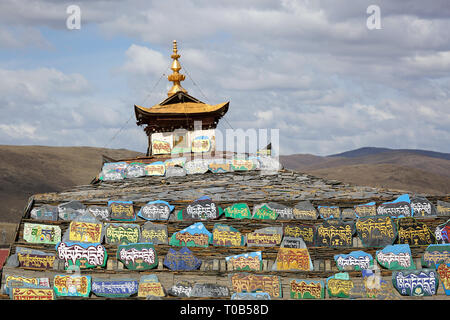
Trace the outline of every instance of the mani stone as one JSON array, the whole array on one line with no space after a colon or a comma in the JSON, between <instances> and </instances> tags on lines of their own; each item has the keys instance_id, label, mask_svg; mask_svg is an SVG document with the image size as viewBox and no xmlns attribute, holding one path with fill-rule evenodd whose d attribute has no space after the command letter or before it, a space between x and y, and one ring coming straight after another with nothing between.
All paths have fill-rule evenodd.
<instances>
[{"instance_id":1,"label":"mani stone","mask_svg":"<svg viewBox=\"0 0 450 320\"><path fill-rule=\"evenodd\" d=\"M303 248L307 248L307 246L303 240L302 238L284 236L282 242L280 246L282 248L294 248L298 249Z\"/></svg>"},{"instance_id":2,"label":"mani stone","mask_svg":"<svg viewBox=\"0 0 450 320\"><path fill-rule=\"evenodd\" d=\"M126 168L125 173L125 177L128 178L133 178L142 177L146 175L146 172L143 164L139 163L132 163Z\"/></svg>"},{"instance_id":3,"label":"mani stone","mask_svg":"<svg viewBox=\"0 0 450 320\"><path fill-rule=\"evenodd\" d=\"M177 166L178 167L184 167L184 166L186 162L186 158L184 157L180 157L176 158L173 158L165 160L164 163L167 171L168 168Z\"/></svg>"},{"instance_id":4,"label":"mani stone","mask_svg":"<svg viewBox=\"0 0 450 320\"><path fill-rule=\"evenodd\" d=\"M342 210L341 215L341 219L346 220L346 219L351 220L355 220L357 218L355 212L355 210L348 208L346 208Z\"/></svg>"},{"instance_id":5,"label":"mani stone","mask_svg":"<svg viewBox=\"0 0 450 320\"><path fill-rule=\"evenodd\" d=\"M377 214L376 207L376 203L374 202L369 202L369 203L357 205L354 206L354 212L357 218L370 216L374 216Z\"/></svg>"},{"instance_id":6,"label":"mani stone","mask_svg":"<svg viewBox=\"0 0 450 320\"><path fill-rule=\"evenodd\" d=\"M142 242L156 244L168 244L168 232L167 225L165 224L154 224L149 221L142 226L141 231L141 237L140 241Z\"/></svg>"},{"instance_id":7,"label":"mani stone","mask_svg":"<svg viewBox=\"0 0 450 320\"><path fill-rule=\"evenodd\" d=\"M337 206L318 206L318 210L321 218L324 219L331 219L329 218L339 219L340 217L340 208Z\"/></svg>"},{"instance_id":8,"label":"mani stone","mask_svg":"<svg viewBox=\"0 0 450 320\"><path fill-rule=\"evenodd\" d=\"M407 270L397 271L393 272L392 277L392 281L393 285L400 294L406 296L431 296L436 294L439 282L437 275L437 271L433 269L422 269L420 270Z\"/></svg>"},{"instance_id":9,"label":"mani stone","mask_svg":"<svg viewBox=\"0 0 450 320\"><path fill-rule=\"evenodd\" d=\"M193 289L193 285L189 282L185 281L180 281L168 289L168 294L172 296L179 297L190 297Z\"/></svg>"},{"instance_id":10,"label":"mani stone","mask_svg":"<svg viewBox=\"0 0 450 320\"><path fill-rule=\"evenodd\" d=\"M435 233L435 237L438 244L446 244L450 243L450 219L446 222L444 223L437 226L436 225Z\"/></svg>"},{"instance_id":11,"label":"mani stone","mask_svg":"<svg viewBox=\"0 0 450 320\"><path fill-rule=\"evenodd\" d=\"M206 173L209 169L208 166L208 162L202 159L194 159L194 160L186 162L185 166L184 164L184 170L185 168L187 174L189 175L194 174L202 174Z\"/></svg>"},{"instance_id":12,"label":"mani stone","mask_svg":"<svg viewBox=\"0 0 450 320\"><path fill-rule=\"evenodd\" d=\"M415 269L416 268L412 257L411 250L408 244L397 244L395 245L389 245L382 249L383 250L376 251L376 260L381 266L390 270Z\"/></svg>"},{"instance_id":13,"label":"mani stone","mask_svg":"<svg viewBox=\"0 0 450 320\"><path fill-rule=\"evenodd\" d=\"M441 283L442 281L444 291L447 296L450 296L450 263L444 264L446 263L441 263L443 264L439 264L437 268L437 271L440 277Z\"/></svg>"},{"instance_id":14,"label":"mani stone","mask_svg":"<svg viewBox=\"0 0 450 320\"><path fill-rule=\"evenodd\" d=\"M105 223L105 243L108 244L118 245L122 245L139 242L140 236L140 226L136 224L129 224L109 223Z\"/></svg>"},{"instance_id":15,"label":"mani stone","mask_svg":"<svg viewBox=\"0 0 450 320\"><path fill-rule=\"evenodd\" d=\"M269 293L265 292L236 292L238 293L233 293L231 297L231 300L271 300L270 295Z\"/></svg>"},{"instance_id":16,"label":"mani stone","mask_svg":"<svg viewBox=\"0 0 450 320\"><path fill-rule=\"evenodd\" d=\"M44 205L38 208L33 208L30 214L31 218L34 219L52 221L57 221L58 219L58 206Z\"/></svg>"},{"instance_id":17,"label":"mani stone","mask_svg":"<svg viewBox=\"0 0 450 320\"><path fill-rule=\"evenodd\" d=\"M393 201L391 202L385 202L378 206L377 211L377 215L381 215L393 217L407 217L411 216L411 210L410 199L408 194L403 194Z\"/></svg>"},{"instance_id":18,"label":"mani stone","mask_svg":"<svg viewBox=\"0 0 450 320\"><path fill-rule=\"evenodd\" d=\"M247 204L245 203L237 203L225 208L225 217L239 219L251 219L251 213L249 208Z\"/></svg>"},{"instance_id":19,"label":"mani stone","mask_svg":"<svg viewBox=\"0 0 450 320\"><path fill-rule=\"evenodd\" d=\"M411 198L411 206L413 214L413 217L421 217L436 216L437 214L436 209L432 203L427 199L422 197L417 197L417 196Z\"/></svg>"},{"instance_id":20,"label":"mani stone","mask_svg":"<svg viewBox=\"0 0 450 320\"><path fill-rule=\"evenodd\" d=\"M171 248L170 248L164 259L164 265L168 268L173 271L189 271L198 269L201 265L202 261L196 257L194 255L186 246L177 251Z\"/></svg>"},{"instance_id":21,"label":"mani stone","mask_svg":"<svg viewBox=\"0 0 450 320\"><path fill-rule=\"evenodd\" d=\"M105 221L109 221L110 215L110 208L108 207L98 206L92 205L87 208L87 211L97 218L98 220Z\"/></svg>"},{"instance_id":22,"label":"mani stone","mask_svg":"<svg viewBox=\"0 0 450 320\"><path fill-rule=\"evenodd\" d=\"M214 159L208 163L208 168L211 172L216 173L226 173L231 172L233 171L231 167L231 162L225 159Z\"/></svg>"},{"instance_id":23,"label":"mani stone","mask_svg":"<svg viewBox=\"0 0 450 320\"><path fill-rule=\"evenodd\" d=\"M254 205L252 219L272 220L276 220L277 216L277 214L275 210L270 207L267 203L261 203L263 204Z\"/></svg>"},{"instance_id":24,"label":"mani stone","mask_svg":"<svg viewBox=\"0 0 450 320\"><path fill-rule=\"evenodd\" d=\"M405 217L403 218L398 218L397 220L398 238L397 242L400 244L419 245L427 245L435 243L435 237L426 224L418 221L412 217Z\"/></svg>"},{"instance_id":25,"label":"mani stone","mask_svg":"<svg viewBox=\"0 0 450 320\"><path fill-rule=\"evenodd\" d=\"M196 283L193 288L191 292L191 297L200 297L198 298L213 297L215 298L220 297L225 297L229 296L229 291L228 287L210 283L206 283L202 284Z\"/></svg>"},{"instance_id":26,"label":"mani stone","mask_svg":"<svg viewBox=\"0 0 450 320\"><path fill-rule=\"evenodd\" d=\"M176 166L172 166L167 168L166 169L165 176L168 177L182 177L187 175L186 171L184 168Z\"/></svg>"},{"instance_id":27,"label":"mani stone","mask_svg":"<svg viewBox=\"0 0 450 320\"><path fill-rule=\"evenodd\" d=\"M144 219L149 220L168 220L169 216L171 212L174 208L174 206L170 205L168 202L160 200L155 200L157 201L152 201L147 203L146 205L142 206L138 213L138 216Z\"/></svg>"},{"instance_id":28,"label":"mani stone","mask_svg":"<svg viewBox=\"0 0 450 320\"><path fill-rule=\"evenodd\" d=\"M268 205L271 208L275 211L277 215L279 220L289 220L294 219L293 210L293 209L287 206L273 202L269 202Z\"/></svg>"},{"instance_id":29,"label":"mani stone","mask_svg":"<svg viewBox=\"0 0 450 320\"><path fill-rule=\"evenodd\" d=\"M446 263L450 263L450 244L431 244L426 248L421 260L422 266L429 268L435 268L439 264Z\"/></svg>"},{"instance_id":30,"label":"mani stone","mask_svg":"<svg viewBox=\"0 0 450 320\"><path fill-rule=\"evenodd\" d=\"M61 204L58 206L58 210L59 218L62 220L72 220L86 211L86 207L80 202L76 200L73 200L66 203Z\"/></svg>"},{"instance_id":31,"label":"mani stone","mask_svg":"<svg viewBox=\"0 0 450 320\"><path fill-rule=\"evenodd\" d=\"M305 200L307 201L302 201L297 204L293 209L293 214L295 219L314 220L318 219L318 213L317 211L309 200Z\"/></svg>"},{"instance_id":32,"label":"mani stone","mask_svg":"<svg viewBox=\"0 0 450 320\"><path fill-rule=\"evenodd\" d=\"M283 232L282 227L267 227L258 229L253 232L247 234L247 247L256 246L266 246L270 247L274 246L278 246L281 242L283 236Z\"/></svg>"},{"instance_id":33,"label":"mani stone","mask_svg":"<svg viewBox=\"0 0 450 320\"><path fill-rule=\"evenodd\" d=\"M438 200L437 203L437 212L438 216L450 216L450 203L448 202Z\"/></svg>"}]
</instances>

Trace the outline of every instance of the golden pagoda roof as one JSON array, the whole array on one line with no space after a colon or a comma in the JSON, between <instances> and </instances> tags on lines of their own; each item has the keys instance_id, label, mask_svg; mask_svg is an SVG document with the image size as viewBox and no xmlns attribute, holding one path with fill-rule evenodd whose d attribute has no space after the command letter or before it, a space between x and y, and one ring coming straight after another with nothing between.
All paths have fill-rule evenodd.
<instances>
[{"instance_id":1,"label":"golden pagoda roof","mask_svg":"<svg viewBox=\"0 0 450 320\"><path fill-rule=\"evenodd\" d=\"M226 102L214 105L211 105L203 103L187 102L180 103L168 104L164 105L158 104L150 108L146 108L135 104L135 108L148 114L196 114L216 112L225 107L230 103Z\"/></svg>"}]
</instances>

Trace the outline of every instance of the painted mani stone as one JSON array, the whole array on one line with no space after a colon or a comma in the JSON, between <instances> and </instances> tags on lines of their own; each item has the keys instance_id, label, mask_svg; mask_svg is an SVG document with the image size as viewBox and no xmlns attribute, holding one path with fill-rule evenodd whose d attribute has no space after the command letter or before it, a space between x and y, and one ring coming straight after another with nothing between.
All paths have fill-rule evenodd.
<instances>
[{"instance_id":1,"label":"painted mani stone","mask_svg":"<svg viewBox=\"0 0 450 320\"><path fill-rule=\"evenodd\" d=\"M198 199L187 205L184 209L180 210L177 214L177 220L206 220L217 219L223 212L222 208L212 201L212 199L206 196L205 196Z\"/></svg>"},{"instance_id":2,"label":"painted mani stone","mask_svg":"<svg viewBox=\"0 0 450 320\"><path fill-rule=\"evenodd\" d=\"M150 201L145 205L141 207L138 213L138 216L146 220L168 220L170 213L174 210L174 206L170 205L167 201L157 200L155 201Z\"/></svg>"},{"instance_id":3,"label":"painted mani stone","mask_svg":"<svg viewBox=\"0 0 450 320\"><path fill-rule=\"evenodd\" d=\"M91 289L91 276L79 275L55 275L53 283L53 286L56 296L62 296L89 297Z\"/></svg>"},{"instance_id":4,"label":"painted mani stone","mask_svg":"<svg viewBox=\"0 0 450 320\"><path fill-rule=\"evenodd\" d=\"M356 227L357 233L362 242L365 247L383 247L387 245L392 245L397 237L397 230L395 226L394 222L392 218L387 216L374 216L372 217L367 217L359 218L356 223Z\"/></svg>"},{"instance_id":5,"label":"painted mani stone","mask_svg":"<svg viewBox=\"0 0 450 320\"><path fill-rule=\"evenodd\" d=\"M340 254L334 255L334 259L336 263L336 265L340 271L361 271L359 270L369 269L373 267L373 259L372 255L362 251L353 251L348 254Z\"/></svg>"},{"instance_id":6,"label":"painted mani stone","mask_svg":"<svg viewBox=\"0 0 450 320\"><path fill-rule=\"evenodd\" d=\"M134 162L129 164L125 171L125 178L129 179L130 178L135 178L142 177L146 175L145 164L136 162Z\"/></svg>"},{"instance_id":7,"label":"painted mani stone","mask_svg":"<svg viewBox=\"0 0 450 320\"><path fill-rule=\"evenodd\" d=\"M293 208L277 203L273 202L269 202L268 205L271 208L276 212L278 221L279 220L290 220L294 219L293 210Z\"/></svg>"},{"instance_id":8,"label":"painted mani stone","mask_svg":"<svg viewBox=\"0 0 450 320\"><path fill-rule=\"evenodd\" d=\"M255 205L253 208L253 213L252 217L253 219L272 220L276 220L277 218L277 212L266 203L262 203L264 204Z\"/></svg>"},{"instance_id":9,"label":"painted mani stone","mask_svg":"<svg viewBox=\"0 0 450 320\"><path fill-rule=\"evenodd\" d=\"M208 163L208 170L214 173L222 173L231 172L232 170L231 166L231 162L225 159L215 159L215 160Z\"/></svg>"},{"instance_id":10,"label":"painted mani stone","mask_svg":"<svg viewBox=\"0 0 450 320\"><path fill-rule=\"evenodd\" d=\"M179 297L190 297L193 288L192 284L186 281L181 281L179 282L178 282L170 288L168 290L168 294L172 296Z\"/></svg>"},{"instance_id":11,"label":"painted mani stone","mask_svg":"<svg viewBox=\"0 0 450 320\"><path fill-rule=\"evenodd\" d=\"M111 279L102 279L92 279L91 290L95 295L100 297L115 298L121 298L130 297L138 292L138 287L139 283L137 280L123 279L109 280Z\"/></svg>"},{"instance_id":12,"label":"painted mani stone","mask_svg":"<svg viewBox=\"0 0 450 320\"><path fill-rule=\"evenodd\" d=\"M76 266L82 269L88 268L103 267L106 265L107 257L107 253L105 248L100 244L91 244L71 242L60 242L56 247L57 255L58 259L63 260L65 269Z\"/></svg>"},{"instance_id":13,"label":"painted mani stone","mask_svg":"<svg viewBox=\"0 0 450 320\"><path fill-rule=\"evenodd\" d=\"M318 218L319 214L315 208L309 200L305 200L298 203L293 209L293 215L295 219L308 220L315 220Z\"/></svg>"},{"instance_id":14,"label":"painted mani stone","mask_svg":"<svg viewBox=\"0 0 450 320\"><path fill-rule=\"evenodd\" d=\"M139 242L140 238L140 227L138 224L106 223L105 226L105 243L110 244L120 245Z\"/></svg>"},{"instance_id":15,"label":"painted mani stone","mask_svg":"<svg viewBox=\"0 0 450 320\"><path fill-rule=\"evenodd\" d=\"M158 257L155 249L153 245L148 243L132 243L134 244L122 245L119 246L117 252L117 259L123 263L127 269L134 270L146 270L154 268L158 265Z\"/></svg>"},{"instance_id":16,"label":"painted mani stone","mask_svg":"<svg viewBox=\"0 0 450 320\"><path fill-rule=\"evenodd\" d=\"M275 263L272 268L277 271L289 271L293 270L306 271L312 271L313 267L312 262L310 258L309 253L307 248L286 248L280 247L278 251Z\"/></svg>"},{"instance_id":17,"label":"painted mani stone","mask_svg":"<svg viewBox=\"0 0 450 320\"><path fill-rule=\"evenodd\" d=\"M226 247L234 246L232 247L239 246L245 246L245 237L236 229L234 227L222 224L216 223L213 228L213 246L228 246Z\"/></svg>"},{"instance_id":18,"label":"painted mani stone","mask_svg":"<svg viewBox=\"0 0 450 320\"><path fill-rule=\"evenodd\" d=\"M259 275L240 272L230 275L232 290L237 293L246 292L266 292L273 298L282 298L281 282L280 277L275 275Z\"/></svg>"},{"instance_id":19,"label":"painted mani stone","mask_svg":"<svg viewBox=\"0 0 450 320\"><path fill-rule=\"evenodd\" d=\"M41 278L31 277L15 274L14 275L4 274L4 290L7 295L10 295L12 288L34 288L32 289L41 288L50 288L50 282L49 278Z\"/></svg>"},{"instance_id":20,"label":"painted mani stone","mask_svg":"<svg viewBox=\"0 0 450 320\"><path fill-rule=\"evenodd\" d=\"M140 279L138 289L138 297L145 297L145 298L149 296L158 297L164 297L165 295L164 289L157 276L155 275L143 275Z\"/></svg>"},{"instance_id":21,"label":"painted mani stone","mask_svg":"<svg viewBox=\"0 0 450 320\"><path fill-rule=\"evenodd\" d=\"M30 243L47 244L55 244L61 241L61 231L60 226L29 223L24 223L23 237L25 241Z\"/></svg>"},{"instance_id":22,"label":"painted mani stone","mask_svg":"<svg viewBox=\"0 0 450 320\"><path fill-rule=\"evenodd\" d=\"M56 258L55 254L51 253L47 253L37 250L30 249L18 247L17 246L15 255L17 256L18 266L25 269L38 270L43 270L52 269L54 265L54 262Z\"/></svg>"},{"instance_id":23,"label":"painted mani stone","mask_svg":"<svg viewBox=\"0 0 450 320\"><path fill-rule=\"evenodd\" d=\"M168 244L168 232L167 225L165 224L155 224L149 221L142 226L141 231L141 238L140 242L156 244Z\"/></svg>"},{"instance_id":24,"label":"painted mani stone","mask_svg":"<svg viewBox=\"0 0 450 320\"><path fill-rule=\"evenodd\" d=\"M395 270L414 269L416 268L412 257L411 250L408 244L397 244L395 245L389 245L381 250L376 251L376 259L381 266L390 270Z\"/></svg>"},{"instance_id":25,"label":"painted mani stone","mask_svg":"<svg viewBox=\"0 0 450 320\"><path fill-rule=\"evenodd\" d=\"M59 219L68 221L73 220L80 215L85 213L86 209L85 205L81 203L82 202L75 200L73 200L68 202L58 205L58 213Z\"/></svg>"},{"instance_id":26,"label":"painted mani stone","mask_svg":"<svg viewBox=\"0 0 450 320\"><path fill-rule=\"evenodd\" d=\"M271 300L270 295L266 292L258 292L250 293L246 292L244 293L233 293L231 297L231 300Z\"/></svg>"},{"instance_id":27,"label":"painted mani stone","mask_svg":"<svg viewBox=\"0 0 450 320\"><path fill-rule=\"evenodd\" d=\"M301 238L305 243L308 246L314 246L315 244L315 235L316 233L314 225L296 224L283 224L283 233L285 237Z\"/></svg>"},{"instance_id":28,"label":"painted mani stone","mask_svg":"<svg viewBox=\"0 0 450 320\"><path fill-rule=\"evenodd\" d=\"M410 203L410 199L408 194L403 194L393 201L391 202L385 202L378 206L377 211L377 215L381 215L388 216L395 218L404 217L409 217L412 215L412 211Z\"/></svg>"},{"instance_id":29,"label":"painted mani stone","mask_svg":"<svg viewBox=\"0 0 450 320\"><path fill-rule=\"evenodd\" d=\"M170 245L178 246L197 247L208 247L211 242L212 244L212 233L207 230L205 226L200 222L198 222L184 229L174 233L172 235L169 242Z\"/></svg>"},{"instance_id":30,"label":"painted mani stone","mask_svg":"<svg viewBox=\"0 0 450 320\"><path fill-rule=\"evenodd\" d=\"M417 245L427 245L435 243L435 237L426 224L422 222L418 222L415 218L411 217L406 217L397 219L398 239L398 243L402 244Z\"/></svg>"},{"instance_id":31,"label":"painted mani stone","mask_svg":"<svg viewBox=\"0 0 450 320\"><path fill-rule=\"evenodd\" d=\"M57 221L58 219L58 206L44 205L43 206L36 208L31 209L30 217L33 219L38 220Z\"/></svg>"},{"instance_id":32,"label":"painted mani stone","mask_svg":"<svg viewBox=\"0 0 450 320\"><path fill-rule=\"evenodd\" d=\"M313 280L294 279L290 279L289 282L290 293L290 297L294 299L324 299L325 295L325 286L322 280L317 281Z\"/></svg>"},{"instance_id":33,"label":"painted mani stone","mask_svg":"<svg viewBox=\"0 0 450 320\"><path fill-rule=\"evenodd\" d=\"M144 168L145 172L147 176L164 176L166 170L164 162L160 161L158 161L145 165Z\"/></svg>"},{"instance_id":34,"label":"painted mani stone","mask_svg":"<svg viewBox=\"0 0 450 320\"><path fill-rule=\"evenodd\" d=\"M369 203L357 205L354 206L354 211L357 219L358 218L372 216L373 216L377 215L376 208L376 203L374 202L369 202Z\"/></svg>"},{"instance_id":35,"label":"painted mani stone","mask_svg":"<svg viewBox=\"0 0 450 320\"><path fill-rule=\"evenodd\" d=\"M446 244L450 243L450 219L446 222L437 226L436 227L435 232L435 236L437 243L442 244Z\"/></svg>"},{"instance_id":36,"label":"painted mani stone","mask_svg":"<svg viewBox=\"0 0 450 320\"><path fill-rule=\"evenodd\" d=\"M249 208L247 204L243 203L237 203L224 209L225 215L225 217L239 219L251 219L252 215Z\"/></svg>"},{"instance_id":37,"label":"painted mani stone","mask_svg":"<svg viewBox=\"0 0 450 320\"><path fill-rule=\"evenodd\" d=\"M173 271L189 271L198 269L201 265L202 261L196 257L194 255L186 246L177 251L171 248L170 248L164 259L164 265L168 268Z\"/></svg>"},{"instance_id":38,"label":"painted mani stone","mask_svg":"<svg viewBox=\"0 0 450 320\"><path fill-rule=\"evenodd\" d=\"M348 247L352 246L352 236L354 232L354 222L344 222L340 220L336 219L330 219L325 221L317 227L316 239L319 246L338 247Z\"/></svg>"},{"instance_id":39,"label":"painted mani stone","mask_svg":"<svg viewBox=\"0 0 450 320\"><path fill-rule=\"evenodd\" d=\"M393 272L392 277L392 281L393 285L400 294L404 296L431 296L436 294L439 282L437 278L437 271L433 269L422 269L420 270L407 270L397 271Z\"/></svg>"},{"instance_id":40,"label":"painted mani stone","mask_svg":"<svg viewBox=\"0 0 450 320\"><path fill-rule=\"evenodd\" d=\"M423 197L419 197L417 196L411 198L411 202L412 214L413 217L425 217L436 216L437 212L435 206L427 199Z\"/></svg>"},{"instance_id":41,"label":"painted mani stone","mask_svg":"<svg viewBox=\"0 0 450 320\"><path fill-rule=\"evenodd\" d=\"M338 219L340 218L340 208L337 206L318 206L318 208L319 214L321 218L326 220L331 218Z\"/></svg>"},{"instance_id":42,"label":"painted mani stone","mask_svg":"<svg viewBox=\"0 0 450 320\"><path fill-rule=\"evenodd\" d=\"M202 174L206 173L209 169L208 166L208 162L202 159L195 159L191 161L187 161L183 168L186 170L187 175L196 174Z\"/></svg>"},{"instance_id":43,"label":"painted mani stone","mask_svg":"<svg viewBox=\"0 0 450 320\"><path fill-rule=\"evenodd\" d=\"M109 207L111 211L110 218L111 220L128 221L134 221L136 220L136 216L134 211L133 202L131 201L108 201L108 207Z\"/></svg>"},{"instance_id":44,"label":"painted mani stone","mask_svg":"<svg viewBox=\"0 0 450 320\"><path fill-rule=\"evenodd\" d=\"M450 203L448 202L438 200L437 203L437 215L440 216L450 216Z\"/></svg>"},{"instance_id":45,"label":"painted mani stone","mask_svg":"<svg viewBox=\"0 0 450 320\"><path fill-rule=\"evenodd\" d=\"M109 221L110 219L110 208L105 206L96 206L92 205L87 208L87 211L91 214L97 219L101 221Z\"/></svg>"},{"instance_id":46,"label":"painted mani stone","mask_svg":"<svg viewBox=\"0 0 450 320\"><path fill-rule=\"evenodd\" d=\"M226 261L229 266L229 269L233 270L242 271L262 271L262 254L261 250L256 252L253 252L240 254L226 257Z\"/></svg>"},{"instance_id":47,"label":"painted mani stone","mask_svg":"<svg viewBox=\"0 0 450 320\"><path fill-rule=\"evenodd\" d=\"M327 290L329 297L349 298L352 290L355 286L353 282L350 278L348 272L338 273L326 279Z\"/></svg>"},{"instance_id":48,"label":"painted mani stone","mask_svg":"<svg viewBox=\"0 0 450 320\"><path fill-rule=\"evenodd\" d=\"M282 239L283 233L281 227L267 227L258 229L253 232L247 234L247 247L258 246L268 246L266 247L276 246L280 245Z\"/></svg>"},{"instance_id":49,"label":"painted mani stone","mask_svg":"<svg viewBox=\"0 0 450 320\"><path fill-rule=\"evenodd\" d=\"M259 164L257 160L255 159L232 159L231 162L231 167L233 171L248 171L256 169Z\"/></svg>"},{"instance_id":50,"label":"painted mani stone","mask_svg":"<svg viewBox=\"0 0 450 320\"><path fill-rule=\"evenodd\" d=\"M425 250L421 260L422 266L429 268L435 268L437 264L443 264L450 263L450 244L433 244L428 246Z\"/></svg>"},{"instance_id":51,"label":"painted mani stone","mask_svg":"<svg viewBox=\"0 0 450 320\"><path fill-rule=\"evenodd\" d=\"M440 281L442 282L445 294L448 296L450 296L450 263L445 263L447 264L438 264L436 269L439 275Z\"/></svg>"},{"instance_id":52,"label":"painted mani stone","mask_svg":"<svg viewBox=\"0 0 450 320\"><path fill-rule=\"evenodd\" d=\"M197 297L202 298L211 297L215 298L222 297L226 297L230 295L228 287L221 285L209 283L195 283L190 295L190 297Z\"/></svg>"},{"instance_id":53,"label":"painted mani stone","mask_svg":"<svg viewBox=\"0 0 450 320\"><path fill-rule=\"evenodd\" d=\"M55 298L53 289L39 288L12 288L10 296L12 300L54 300Z\"/></svg>"},{"instance_id":54,"label":"painted mani stone","mask_svg":"<svg viewBox=\"0 0 450 320\"><path fill-rule=\"evenodd\" d=\"M101 223L78 221L72 220L69 226L69 241L75 242L98 243L102 243L102 236L103 224Z\"/></svg>"}]
</instances>

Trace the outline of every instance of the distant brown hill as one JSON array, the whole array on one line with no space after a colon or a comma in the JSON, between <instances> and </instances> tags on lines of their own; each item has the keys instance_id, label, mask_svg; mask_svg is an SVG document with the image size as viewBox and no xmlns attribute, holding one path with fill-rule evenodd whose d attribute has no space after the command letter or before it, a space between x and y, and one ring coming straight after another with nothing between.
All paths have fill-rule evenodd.
<instances>
[{"instance_id":1,"label":"distant brown hill","mask_svg":"<svg viewBox=\"0 0 450 320\"><path fill-rule=\"evenodd\" d=\"M445 159L446 153L442 157L430 156L409 150L391 150L387 149L380 152L370 153L344 153L327 157L323 157L306 154L299 154L284 156L280 156L280 160L286 168L300 171L323 178L334 179L353 184L396 189L410 192L425 193L440 195L450 193L450 160Z\"/></svg>"},{"instance_id":2,"label":"distant brown hill","mask_svg":"<svg viewBox=\"0 0 450 320\"><path fill-rule=\"evenodd\" d=\"M59 147L37 146L0 146L0 204L0 221L9 222L18 222L29 197L37 193L61 191L76 185L88 184L98 174L102 164L102 154L117 159L142 155L141 153L124 149L109 149L89 147Z\"/></svg>"}]
</instances>

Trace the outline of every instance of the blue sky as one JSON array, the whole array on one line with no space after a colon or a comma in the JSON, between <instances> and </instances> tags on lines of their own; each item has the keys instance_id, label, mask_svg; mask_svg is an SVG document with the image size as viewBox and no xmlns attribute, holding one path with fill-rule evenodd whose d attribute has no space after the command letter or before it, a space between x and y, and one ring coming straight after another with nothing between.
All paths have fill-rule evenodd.
<instances>
[{"instance_id":1,"label":"blue sky","mask_svg":"<svg viewBox=\"0 0 450 320\"><path fill-rule=\"evenodd\" d=\"M188 72L196 84L188 76L182 84L193 96L212 104L230 100L230 109L219 125L220 131L230 128L280 129L280 154L306 153L326 155L366 146L425 149L450 153L450 9L446 1L349 1L347 5L329 0L310 1L294 0L271 1L267 0L229 1L186 0L182 1L64 1L48 0L20 2L5 0L0 5L0 144L69 146L78 145L132 149L145 152L147 143L143 128L135 125L133 104L151 106L163 100L170 85L167 79L173 38L178 40L182 74ZM81 11L81 30L69 30L66 26L66 7L77 4ZM368 30L366 9L371 4L379 5L382 29Z\"/></svg>"}]
</instances>

